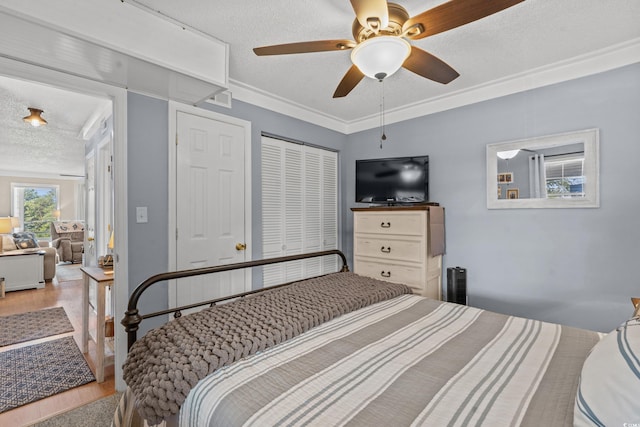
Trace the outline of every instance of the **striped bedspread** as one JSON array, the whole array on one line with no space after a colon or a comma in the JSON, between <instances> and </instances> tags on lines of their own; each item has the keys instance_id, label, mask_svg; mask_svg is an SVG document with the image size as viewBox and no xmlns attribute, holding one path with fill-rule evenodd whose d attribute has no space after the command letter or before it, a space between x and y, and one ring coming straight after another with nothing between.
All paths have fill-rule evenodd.
<instances>
[{"instance_id":1,"label":"striped bedspread","mask_svg":"<svg viewBox=\"0 0 640 427\"><path fill-rule=\"evenodd\" d=\"M191 390L180 412L180 426L265 426L286 425L413 426L571 426L578 379L585 357L600 337L598 333L543 322L497 314L474 308L431 300L412 295L405 295L346 314L279 345L223 368L202 380Z\"/></svg>"}]
</instances>

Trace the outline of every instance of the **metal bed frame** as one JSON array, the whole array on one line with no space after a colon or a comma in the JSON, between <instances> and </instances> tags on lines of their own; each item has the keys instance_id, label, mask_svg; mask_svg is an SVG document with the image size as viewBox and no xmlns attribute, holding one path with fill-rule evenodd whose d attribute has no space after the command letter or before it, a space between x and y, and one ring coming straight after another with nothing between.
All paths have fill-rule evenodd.
<instances>
[{"instance_id":1,"label":"metal bed frame","mask_svg":"<svg viewBox=\"0 0 640 427\"><path fill-rule=\"evenodd\" d=\"M247 268L291 261L331 255L338 255L342 260L342 266L339 272L348 272L349 269L345 255L339 250L329 250L317 252L264 259L232 264L162 273L150 277L137 286L129 298L127 310L121 322L127 333L127 351L137 339L137 333L140 323L145 319L173 313L176 318L182 315L182 310L208 305L212 306L220 302L245 296L289 285L293 282L250 291L210 300L144 314L139 314L138 303L141 296L146 290L156 283L164 281L220 272Z\"/></svg>"}]
</instances>

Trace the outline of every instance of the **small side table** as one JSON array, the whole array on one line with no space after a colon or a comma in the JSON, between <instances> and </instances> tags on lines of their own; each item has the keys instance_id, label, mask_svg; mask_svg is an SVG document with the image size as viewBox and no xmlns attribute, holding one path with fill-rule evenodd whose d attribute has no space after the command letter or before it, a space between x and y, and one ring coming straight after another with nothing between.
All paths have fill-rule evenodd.
<instances>
[{"instance_id":1,"label":"small side table","mask_svg":"<svg viewBox=\"0 0 640 427\"><path fill-rule=\"evenodd\" d=\"M113 274L104 274L113 271L104 269L97 267L81 267L80 270L82 271L84 284L83 289L82 339L83 353L88 353L88 343L90 338L89 327L89 313L90 307L89 294L91 281L95 282L97 286L97 298L95 310L97 314L96 327L96 337L95 337L97 361L96 362L96 379L98 383L104 382L105 354L105 301L106 287L112 288L114 284Z\"/></svg>"}]
</instances>

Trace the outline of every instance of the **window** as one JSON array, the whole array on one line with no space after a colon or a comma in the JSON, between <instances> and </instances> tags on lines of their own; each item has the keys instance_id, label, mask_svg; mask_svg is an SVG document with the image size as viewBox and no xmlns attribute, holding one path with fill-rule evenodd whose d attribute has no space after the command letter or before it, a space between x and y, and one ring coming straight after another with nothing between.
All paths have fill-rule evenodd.
<instances>
[{"instance_id":1,"label":"window","mask_svg":"<svg viewBox=\"0 0 640 427\"><path fill-rule=\"evenodd\" d=\"M583 187L585 182L584 169L584 153L574 153L566 155L545 157L545 166L547 198L567 198L584 197L585 195Z\"/></svg>"},{"instance_id":2,"label":"window","mask_svg":"<svg viewBox=\"0 0 640 427\"><path fill-rule=\"evenodd\" d=\"M19 218L22 230L34 233L38 239L51 239L50 223L57 219L59 210L59 186L55 185L39 184L12 184L13 215Z\"/></svg>"}]
</instances>

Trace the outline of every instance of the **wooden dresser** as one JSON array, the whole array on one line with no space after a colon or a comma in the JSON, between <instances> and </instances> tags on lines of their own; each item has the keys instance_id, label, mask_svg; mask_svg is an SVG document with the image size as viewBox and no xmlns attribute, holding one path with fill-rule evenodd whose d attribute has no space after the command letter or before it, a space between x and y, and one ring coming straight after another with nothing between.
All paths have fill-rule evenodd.
<instances>
[{"instance_id":1,"label":"wooden dresser","mask_svg":"<svg viewBox=\"0 0 640 427\"><path fill-rule=\"evenodd\" d=\"M354 273L382 280L407 284L418 294L435 299L441 299L442 254L432 255L430 232L430 206L412 206L408 207L388 207L352 208L354 215ZM442 234L444 229L442 224Z\"/></svg>"}]
</instances>

